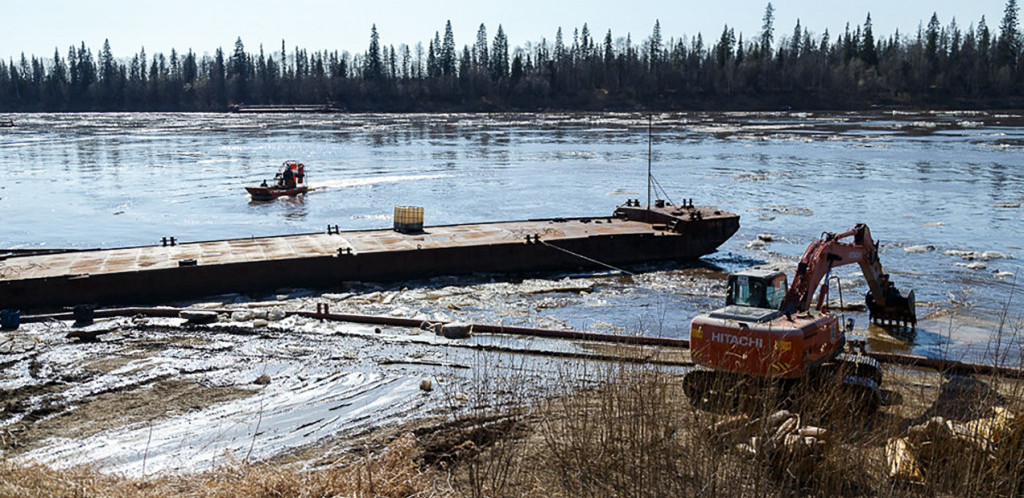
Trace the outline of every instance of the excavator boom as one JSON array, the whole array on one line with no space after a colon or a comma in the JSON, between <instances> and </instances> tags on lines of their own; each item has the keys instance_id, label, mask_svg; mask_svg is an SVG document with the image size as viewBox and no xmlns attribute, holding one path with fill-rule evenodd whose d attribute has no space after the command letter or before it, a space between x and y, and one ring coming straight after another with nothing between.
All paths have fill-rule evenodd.
<instances>
[{"instance_id":1,"label":"excavator boom","mask_svg":"<svg viewBox=\"0 0 1024 498\"><path fill-rule=\"evenodd\" d=\"M833 267L855 263L859 265L870 289L867 295L867 305L873 321L912 327L916 326L916 316L913 290L905 293L897 289L883 270L878 254L878 245L871 237L870 231L866 225L858 224L842 233L826 233L818 240L809 245L799 263L794 279L783 300L782 311L789 314L807 311L810 307L815 289L822 283L822 290L819 294L818 310L822 308L828 284L827 276ZM853 241L843 241L851 237Z\"/></svg>"}]
</instances>

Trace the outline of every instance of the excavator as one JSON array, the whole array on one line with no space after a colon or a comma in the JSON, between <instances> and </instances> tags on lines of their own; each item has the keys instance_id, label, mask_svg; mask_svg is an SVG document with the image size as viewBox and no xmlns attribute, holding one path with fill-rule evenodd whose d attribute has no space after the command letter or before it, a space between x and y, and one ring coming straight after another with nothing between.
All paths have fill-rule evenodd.
<instances>
[{"instance_id":1,"label":"excavator","mask_svg":"<svg viewBox=\"0 0 1024 498\"><path fill-rule=\"evenodd\" d=\"M914 291L902 292L895 287L879 261L878 248L865 224L858 224L849 230L839 233L826 233L809 245L798 264L792 283L788 287L786 274L774 267L748 269L729 275L727 283L726 306L692 319L690 334L691 355L696 367L684 376L684 387L692 402L698 403L751 379L769 379L787 386L803 380L838 380L840 385L852 391L867 409L874 410L885 401L881 390L882 372L879 363L866 356L846 352L845 332L852 328L852 320L841 327L839 316L826 308L832 268L855 263L859 265L869 286L866 302L871 320L881 325L911 330L917 326ZM813 293L821 283L816 303L812 309Z\"/></svg>"}]
</instances>

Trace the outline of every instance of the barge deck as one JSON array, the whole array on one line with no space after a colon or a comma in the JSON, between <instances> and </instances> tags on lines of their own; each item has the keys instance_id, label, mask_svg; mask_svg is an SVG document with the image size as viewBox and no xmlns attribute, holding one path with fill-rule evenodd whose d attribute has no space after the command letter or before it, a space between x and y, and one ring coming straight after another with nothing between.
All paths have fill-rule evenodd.
<instances>
[{"instance_id":1,"label":"barge deck","mask_svg":"<svg viewBox=\"0 0 1024 498\"><path fill-rule=\"evenodd\" d=\"M229 293L268 291L284 288L330 288L351 280L378 282L482 272L508 273L561 270L671 260L687 261L713 252L739 229L739 216L710 207L664 205L650 208L628 205L619 207L611 217L551 219L435 226L410 234L387 229L348 231L330 230L320 233L39 254L10 253L0 257L0 307L7 309L41 309L83 304L151 303Z\"/></svg>"}]
</instances>

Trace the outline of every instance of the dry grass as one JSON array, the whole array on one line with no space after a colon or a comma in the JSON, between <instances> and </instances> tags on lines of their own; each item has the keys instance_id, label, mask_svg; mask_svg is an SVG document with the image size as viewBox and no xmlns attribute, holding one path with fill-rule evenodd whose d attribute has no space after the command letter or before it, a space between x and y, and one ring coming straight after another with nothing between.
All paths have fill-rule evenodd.
<instances>
[{"instance_id":1,"label":"dry grass","mask_svg":"<svg viewBox=\"0 0 1024 498\"><path fill-rule=\"evenodd\" d=\"M55 470L40 465L20 465L9 462L0 462L0 497L70 497L93 496L157 497L176 496L203 497L265 497L374 496L389 497L434 496L432 476L422 471L416 461L419 456L419 447L415 436L408 433L393 442L378 455L361 459L351 465L308 471L291 466L277 467L264 464L239 464L225 466L211 472L190 476L168 476L140 479L104 475L91 468Z\"/></svg>"},{"instance_id":2,"label":"dry grass","mask_svg":"<svg viewBox=\"0 0 1024 498\"><path fill-rule=\"evenodd\" d=\"M1019 423L992 448L956 445L937 451L943 456L928 463L926 482L912 485L889 477L884 448L889 438L906 435L907 429L943 412L948 420L969 421L992 416L992 407L999 405L1024 415L1021 382L944 377L935 373L898 374L906 399L918 389L918 401L887 408L875 414L859 413L841 393L819 388L801 395L803 401L786 405L800 414L800 424L825 428L831 436L816 452L806 454L761 448L756 454L739 448L750 437L771 437L759 424L780 408L768 397L739 409L709 411L693 407L682 394L678 376L647 369L617 367L604 370L607 382L594 391L570 393L549 401L520 460L532 470L506 486L509 496L797 496L1011 496L1024 494L1024 424ZM754 422L745 440L715 432L715 424L733 416L740 410ZM998 398L990 384L998 384Z\"/></svg>"}]
</instances>

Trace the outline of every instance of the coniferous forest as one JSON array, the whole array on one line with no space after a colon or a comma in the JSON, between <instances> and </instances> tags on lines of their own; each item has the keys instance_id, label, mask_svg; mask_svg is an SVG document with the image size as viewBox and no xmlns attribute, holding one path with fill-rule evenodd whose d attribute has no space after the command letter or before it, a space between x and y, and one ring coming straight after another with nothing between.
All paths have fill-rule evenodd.
<instances>
[{"instance_id":1,"label":"coniferous forest","mask_svg":"<svg viewBox=\"0 0 1024 498\"><path fill-rule=\"evenodd\" d=\"M450 21L427 44L383 46L373 25L365 52L311 51L286 45L249 51L239 38L231 51L200 55L189 51L147 54L144 49L127 59L116 59L108 42L95 53L83 43L43 58L22 55L19 60L0 61L0 111L226 111L233 105L327 105L342 111L516 111L561 110L840 109L901 106L981 108L1024 105L1024 59L1016 0L1008 0L998 26L990 28L984 16L964 27L954 19L944 25L936 12L913 33L876 34L870 16L840 33L813 35L798 21L791 31L776 28L772 4L766 4L760 33L746 38L727 26L715 38L698 35L687 39L666 37L656 21L649 36L641 40L591 32L586 25L512 49L500 24L493 34L481 23L471 43L458 48Z\"/></svg>"}]
</instances>

